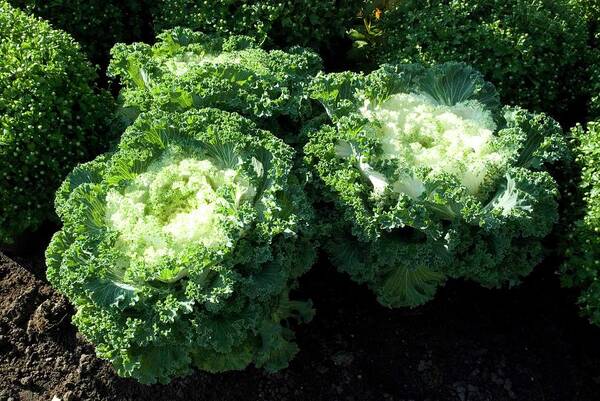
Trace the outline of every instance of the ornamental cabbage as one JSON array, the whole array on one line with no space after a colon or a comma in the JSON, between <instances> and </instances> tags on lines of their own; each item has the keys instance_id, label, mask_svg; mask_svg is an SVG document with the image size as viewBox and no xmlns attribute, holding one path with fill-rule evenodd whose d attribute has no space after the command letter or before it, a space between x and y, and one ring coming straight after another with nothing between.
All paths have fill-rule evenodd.
<instances>
[{"instance_id":1,"label":"ornamental cabbage","mask_svg":"<svg viewBox=\"0 0 600 401\"><path fill-rule=\"evenodd\" d=\"M413 65L385 65L368 76L348 72L317 76L312 88L312 96L324 105L332 123L308 130L309 142L305 148L305 162L313 168L315 193L323 195L318 200L325 232L330 231L326 249L335 265L358 282L369 284L383 305L394 307L419 305L431 299L438 287L448 278L463 278L476 281L487 287L517 284L542 258L541 241L550 231L557 218L557 185L545 167L559 160L567 151L559 124L544 115L530 113L518 107L501 107L495 88L473 69L463 64L451 63L429 68Z\"/></svg>"},{"instance_id":2,"label":"ornamental cabbage","mask_svg":"<svg viewBox=\"0 0 600 401\"><path fill-rule=\"evenodd\" d=\"M366 51L365 60L380 63L419 63L430 65L454 61L460 61L473 65L489 80L495 84L503 102L545 112L570 123L581 117L587 94L585 89L589 80L585 67L590 33L584 16L593 1L583 0L404 0L390 2L389 10L384 10L369 30L377 33L362 50ZM359 35L359 40L364 41L364 35Z\"/></svg>"},{"instance_id":3,"label":"ornamental cabbage","mask_svg":"<svg viewBox=\"0 0 600 401\"><path fill-rule=\"evenodd\" d=\"M109 67L109 75L120 78L122 102L129 120L134 119L139 113L153 109L161 109L169 111L184 111L194 108L213 107L236 112L253 119L262 125L271 127L282 117L296 121L310 114L310 105L305 92L310 78L320 70L321 60L314 52L296 47L287 52L277 50L269 51L261 50L249 37L235 36L225 39L181 28L176 28L159 35L159 41L153 46L141 43L129 45L119 44L112 49L113 59Z\"/></svg>"},{"instance_id":4,"label":"ornamental cabbage","mask_svg":"<svg viewBox=\"0 0 600 401\"><path fill-rule=\"evenodd\" d=\"M78 163L92 158L103 150L104 146L111 138L109 126L114 107L113 100L108 93L95 87L96 73L78 46L69 35L53 28L47 23L10 6L5 0L0 1L0 244L12 243L27 230L35 230L45 221L54 217L52 204L53 194L70 170Z\"/></svg>"},{"instance_id":5,"label":"ornamental cabbage","mask_svg":"<svg viewBox=\"0 0 600 401\"><path fill-rule=\"evenodd\" d=\"M579 288L583 291L578 300L583 312L595 325L600 325L600 256L600 120L588 124L586 129L580 126L575 127L571 132L576 152L576 160L581 172L579 184L579 193L583 201L583 214L571 227L571 232L568 238L568 246L566 250L566 260L562 268L562 282L564 286Z\"/></svg>"},{"instance_id":6,"label":"ornamental cabbage","mask_svg":"<svg viewBox=\"0 0 600 401\"><path fill-rule=\"evenodd\" d=\"M202 109L179 113L155 111L142 114L125 132L116 151L74 169L56 194L56 209L64 224L47 249L48 281L75 304L76 312L73 321L83 335L95 345L98 356L110 361L120 375L135 378L144 383L167 382L173 377L189 373L192 366L212 372L241 369L252 363L271 372L285 367L298 350L290 325L293 320L306 321L312 317L311 303L289 299L297 278L311 266L315 257L309 228L312 212L299 182L291 172L293 151L280 140L239 115L215 109Z\"/></svg>"}]
</instances>

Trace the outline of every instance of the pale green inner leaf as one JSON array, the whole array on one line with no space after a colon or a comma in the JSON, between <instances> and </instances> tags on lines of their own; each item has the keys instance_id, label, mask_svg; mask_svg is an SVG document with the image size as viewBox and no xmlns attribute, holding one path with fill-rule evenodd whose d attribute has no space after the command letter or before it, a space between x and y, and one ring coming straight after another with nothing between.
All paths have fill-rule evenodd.
<instances>
[{"instance_id":1,"label":"pale green inner leaf","mask_svg":"<svg viewBox=\"0 0 600 401\"><path fill-rule=\"evenodd\" d=\"M230 242L223 223L236 217L227 215L227 211L233 210L239 202L251 199L255 193L254 187L235 169L221 169L209 159L186 158L173 151L167 151L162 157L151 164L144 173L137 176L125 189L120 191L113 189L107 193L105 218L108 227L116 230L119 234L117 246L130 261L141 262L147 266L157 265L162 261L172 259L181 254L189 247L199 244L209 248L226 245ZM164 281L175 280L185 275L185 271L169 271ZM230 187L231 196L226 198L222 196L222 187Z\"/></svg>"},{"instance_id":2,"label":"pale green inner leaf","mask_svg":"<svg viewBox=\"0 0 600 401\"><path fill-rule=\"evenodd\" d=\"M478 101L470 100L450 106L437 103L430 97L418 94L398 93L377 106L367 101L360 111L368 119L380 125L380 129L373 131L381 144L383 152L382 158L397 160L399 165L408 167L405 176L390 185L392 190L416 198L425 190L423 184L412 172L425 168L433 175L448 173L456 177L470 193L475 194L494 166L500 166L506 162L508 155L499 152L494 145L496 125L490 112ZM360 168L370 177L375 177L374 190L379 192L390 184L363 161Z\"/></svg>"}]
</instances>

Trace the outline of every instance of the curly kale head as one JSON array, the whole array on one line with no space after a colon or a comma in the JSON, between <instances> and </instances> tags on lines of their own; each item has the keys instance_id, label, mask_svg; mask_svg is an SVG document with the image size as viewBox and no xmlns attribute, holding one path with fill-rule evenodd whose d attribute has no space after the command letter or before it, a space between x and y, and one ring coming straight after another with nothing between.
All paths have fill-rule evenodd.
<instances>
[{"instance_id":1,"label":"curly kale head","mask_svg":"<svg viewBox=\"0 0 600 401\"><path fill-rule=\"evenodd\" d=\"M351 23L364 0L252 0L156 0L152 10L156 31L181 26L218 34L223 36L238 35L249 35L261 42L280 47L299 45L315 48L326 47L334 41L343 37L347 28Z\"/></svg>"},{"instance_id":2,"label":"curly kale head","mask_svg":"<svg viewBox=\"0 0 600 401\"><path fill-rule=\"evenodd\" d=\"M138 0L8 0L11 4L35 15L48 20L57 28L64 30L74 37L95 63L104 63L107 59L110 48L117 42L129 41L137 39L141 36L143 1Z\"/></svg>"},{"instance_id":3,"label":"curly kale head","mask_svg":"<svg viewBox=\"0 0 600 401\"><path fill-rule=\"evenodd\" d=\"M93 86L96 73L73 40L65 33L52 29L50 25L8 5L5 1L0 0L0 243L10 243L25 230L34 229L43 221L52 215L52 201L54 192L67 174L77 163L91 158L108 135L108 114L114 110L112 100L106 92L98 93Z\"/></svg>"},{"instance_id":4,"label":"curly kale head","mask_svg":"<svg viewBox=\"0 0 600 401\"><path fill-rule=\"evenodd\" d=\"M311 51L295 47L288 52L276 50L268 51L260 49L250 37L234 36L224 39L178 27L160 35L159 42L152 46L140 43L129 45L118 44L112 51L113 59L109 68L109 74L119 78L123 87L121 96L125 109L131 117L154 108L171 111L182 111L194 108L211 107L237 112L265 125L273 125L271 119L284 116L296 121L310 113L310 103L307 98L306 89L311 77L320 70L321 61L318 55Z\"/></svg>"},{"instance_id":5,"label":"curly kale head","mask_svg":"<svg viewBox=\"0 0 600 401\"><path fill-rule=\"evenodd\" d=\"M590 122L586 130L579 126L572 130L576 153L576 160L581 170L580 193L583 199L584 205L583 217L574 224L569 240L569 247L566 252L567 259L562 269L562 281L565 286L582 288L582 292L579 302L585 315L589 316L592 323L600 325L600 262L600 122Z\"/></svg>"},{"instance_id":6,"label":"curly kale head","mask_svg":"<svg viewBox=\"0 0 600 401\"><path fill-rule=\"evenodd\" d=\"M321 209L331 216L328 223L332 234L326 248L336 266L359 282L367 283L376 293L380 302L391 307L420 305L432 298L438 286L448 278L464 278L474 280L487 287L516 284L540 261L542 254L541 239L548 234L557 218L557 185L545 168L567 152L560 126L550 118L515 107L501 107L495 88L483 80L480 74L464 64L450 63L429 68L413 65L386 65L366 76L349 72L317 76L312 89L312 96L322 102L333 123L309 132L310 140L305 149L307 165L314 167L316 192L323 194ZM324 208L327 203L333 206L334 212Z\"/></svg>"},{"instance_id":7,"label":"curly kale head","mask_svg":"<svg viewBox=\"0 0 600 401\"><path fill-rule=\"evenodd\" d=\"M239 115L215 109L203 109L179 113L156 111L143 114L126 131L116 151L76 167L57 193L56 208L65 226L54 237L46 253L49 282L70 299L77 311L73 321L86 338L96 345L97 355L112 362L120 375L133 377L144 383L168 382L172 377L188 373L193 366L212 372L241 369L252 363L271 371L285 367L298 350L288 324L291 319L308 320L312 315L311 303L291 300L288 295L298 277L311 266L315 257L308 226L312 211L297 180L290 173L293 151L281 141Z\"/></svg>"},{"instance_id":8,"label":"curly kale head","mask_svg":"<svg viewBox=\"0 0 600 401\"><path fill-rule=\"evenodd\" d=\"M378 35L373 42L371 58L380 62L436 64L445 62L458 61L469 63L483 73L485 78L496 84L503 102L522 106L533 110L546 112L569 121L577 116L586 100L582 98L582 82L587 80L584 58L588 44L588 29L584 15L583 0L451 0L404 0L395 2L391 9L384 11L377 25Z\"/></svg>"}]
</instances>

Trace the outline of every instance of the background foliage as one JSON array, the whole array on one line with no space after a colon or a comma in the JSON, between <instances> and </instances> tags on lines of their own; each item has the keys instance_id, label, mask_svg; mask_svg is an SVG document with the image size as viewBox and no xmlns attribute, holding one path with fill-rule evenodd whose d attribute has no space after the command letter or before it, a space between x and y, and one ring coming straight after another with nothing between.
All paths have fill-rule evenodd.
<instances>
[{"instance_id":1,"label":"background foliage","mask_svg":"<svg viewBox=\"0 0 600 401\"><path fill-rule=\"evenodd\" d=\"M590 32L585 16L594 14L593 2L565 0L404 0L392 2L374 2L379 18L374 17L372 8L367 8L366 25L354 31L355 43L362 48L362 55L367 62L417 62L429 65L449 61L461 61L469 63L482 72L488 80L496 85L504 103L518 105L537 111L543 111L571 125L585 116L584 109L589 95L589 80L586 63Z\"/></svg>"},{"instance_id":2,"label":"background foliage","mask_svg":"<svg viewBox=\"0 0 600 401\"><path fill-rule=\"evenodd\" d=\"M0 156L0 242L10 242L19 234L28 229L35 229L42 222L52 216L54 192L68 172L81 161L87 160L106 147L111 139L109 121L114 108L112 98L105 92L95 88L96 73L79 47L68 34L52 28L49 24L12 7L4 1L0 1Z\"/></svg>"}]
</instances>

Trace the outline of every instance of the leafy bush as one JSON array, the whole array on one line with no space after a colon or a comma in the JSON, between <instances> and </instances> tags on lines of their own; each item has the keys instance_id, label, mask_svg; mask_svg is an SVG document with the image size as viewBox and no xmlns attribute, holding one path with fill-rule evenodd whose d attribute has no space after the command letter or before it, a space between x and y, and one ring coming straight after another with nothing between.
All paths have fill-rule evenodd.
<instances>
[{"instance_id":1,"label":"leafy bush","mask_svg":"<svg viewBox=\"0 0 600 401\"><path fill-rule=\"evenodd\" d=\"M555 121L541 114L533 114L517 107L501 107L496 91L480 74L464 64L449 63L427 69L417 65L386 65L367 76L349 72L317 76L312 89L312 96L323 103L333 123L309 132L310 141L305 148L307 165L314 166L316 193L322 195L320 208L331 232L326 249L335 265L358 282L366 283L374 290L382 304L391 307L420 305L432 298L438 286L450 277L474 280L487 287L517 284L542 258L541 239L548 234L557 218L557 185L545 167L559 160L567 151L560 127Z\"/></svg>"},{"instance_id":2,"label":"leafy bush","mask_svg":"<svg viewBox=\"0 0 600 401\"><path fill-rule=\"evenodd\" d=\"M572 134L577 154L576 160L581 170L580 191L585 205L584 216L572 228L569 238L569 247L566 252L567 258L562 270L563 271L562 282L566 287L579 287L583 289L579 302L584 312L594 324L600 325L600 258L600 122L591 122L586 129L578 126L572 130Z\"/></svg>"},{"instance_id":3,"label":"leafy bush","mask_svg":"<svg viewBox=\"0 0 600 401\"><path fill-rule=\"evenodd\" d=\"M600 118L600 3L594 3L596 8L589 10L588 21L592 33L591 44L591 48L587 62L588 66L588 74L590 77L590 83L589 87L590 95L590 101L588 119L592 120Z\"/></svg>"},{"instance_id":4,"label":"leafy bush","mask_svg":"<svg viewBox=\"0 0 600 401\"><path fill-rule=\"evenodd\" d=\"M589 41L590 50L588 52L586 62L590 79L590 84L587 86L580 86L579 90L588 92L590 98L587 119L586 121L591 121L600 118L600 2L585 0L572 0L581 5L584 11L584 17L587 23L590 34Z\"/></svg>"},{"instance_id":5,"label":"leafy bush","mask_svg":"<svg viewBox=\"0 0 600 401\"><path fill-rule=\"evenodd\" d=\"M72 35L79 42L95 63L105 63L110 49L117 42L130 41L141 38L143 4L142 0L9 0L12 5L18 7L50 21L54 27L64 30Z\"/></svg>"},{"instance_id":6,"label":"leafy bush","mask_svg":"<svg viewBox=\"0 0 600 401\"><path fill-rule=\"evenodd\" d=\"M330 0L278 0L274 1L258 0L254 1L242 0L156 0L153 9L154 22L156 31L182 26L224 36L237 35L250 35L261 41L281 47L300 45L314 48L327 47L331 42L344 36L347 26L350 25L363 0L344 0L340 1Z\"/></svg>"},{"instance_id":7,"label":"leafy bush","mask_svg":"<svg viewBox=\"0 0 600 401\"><path fill-rule=\"evenodd\" d=\"M91 158L108 135L108 113L112 111L112 100L107 93L98 93L92 85L97 75L71 37L64 33L53 29L47 24L12 7L2 0L0 4L0 114L0 243L11 243L17 235L28 229L34 229L52 214L52 195L70 169L79 162Z\"/></svg>"},{"instance_id":8,"label":"leafy bush","mask_svg":"<svg viewBox=\"0 0 600 401\"><path fill-rule=\"evenodd\" d=\"M593 51L591 58L592 63L589 67L589 74L591 78L590 88L591 90L591 100L590 98L588 117L591 120L600 118L600 49Z\"/></svg>"},{"instance_id":9,"label":"leafy bush","mask_svg":"<svg viewBox=\"0 0 600 401\"><path fill-rule=\"evenodd\" d=\"M461 61L471 64L483 73L486 78L497 85L503 102L546 112L571 122L577 116L586 100L586 90L581 89L587 79L584 62L588 41L588 28L580 1L566 0L423 0L394 1L389 10L384 10L379 21L375 21L377 35L365 49L370 49L374 53L368 54L368 59L382 62L419 63L430 65L451 61ZM364 34L357 38L364 45Z\"/></svg>"},{"instance_id":10,"label":"leafy bush","mask_svg":"<svg viewBox=\"0 0 600 401\"><path fill-rule=\"evenodd\" d=\"M143 114L126 130L115 153L102 156L75 169L57 192L56 208L65 226L54 237L47 251L48 279L58 290L67 295L77 310L73 320L81 332L95 345L99 356L111 361L120 375L133 377L144 383L168 382L171 377L188 373L192 365L211 372L242 369L251 363L271 371L285 367L298 350L288 323L291 319L308 320L313 313L309 303L289 300L289 292L299 276L312 265L315 253L310 241L308 226L312 213L298 182L290 172L293 151L281 141L239 115L215 109L202 109L179 113L156 111Z\"/></svg>"},{"instance_id":11,"label":"leafy bush","mask_svg":"<svg viewBox=\"0 0 600 401\"><path fill-rule=\"evenodd\" d=\"M181 28L177 28L165 32L159 36L159 42L152 46L141 43L126 45L119 44L112 51L113 59L109 68L109 75L119 77L122 85L121 98L130 121L141 112L155 108L172 111L184 111L192 108L215 107L225 110L238 112L271 127L277 117L285 116L294 121L310 114L310 105L305 90L311 76L318 72L321 66L320 57L311 51L295 47L287 53L279 50L267 51L259 49L249 37L235 36L225 39Z\"/></svg>"}]
</instances>

